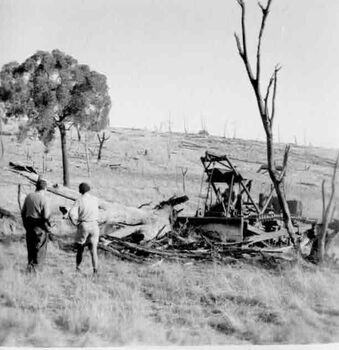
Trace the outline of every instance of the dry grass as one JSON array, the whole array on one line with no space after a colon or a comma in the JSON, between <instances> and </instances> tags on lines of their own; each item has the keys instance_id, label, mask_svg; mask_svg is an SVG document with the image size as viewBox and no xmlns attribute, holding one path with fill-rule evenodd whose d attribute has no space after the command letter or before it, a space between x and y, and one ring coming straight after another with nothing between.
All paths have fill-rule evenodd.
<instances>
[{"instance_id":1,"label":"dry grass","mask_svg":"<svg viewBox=\"0 0 339 350\"><path fill-rule=\"evenodd\" d=\"M299 266L285 266L278 270L269 270L241 263L224 266L213 264L184 264L159 262L152 265L137 265L119 261L109 256L100 255L100 274L96 279L91 276L90 260L87 253L84 265L85 275L77 275L74 270L74 254L62 251L52 242L49 246L46 269L36 277L25 273L26 252L25 243L21 242L0 245L0 346L92 346L145 345L197 345L250 343L254 344L339 342L339 277L336 272L326 269L306 269ZM201 169L199 158L206 148L219 153L225 152L240 160L235 163L245 176L255 179L255 194L269 187L268 178L255 172L265 157L263 143L179 135L171 134L170 151L168 147L168 136L139 131L119 130L112 136L103 152L103 161L99 164L92 160L92 177L87 179L85 159L74 141L70 151L72 182L74 189L82 180L90 180L94 193L106 199L121 202L127 205L137 205L151 201L156 202L182 191L180 167L188 168L186 187L190 202L185 211L192 212L196 209L201 181ZM324 160L331 157L334 152L317 149L304 149L299 147L293 150L290 161L287 191L295 197L303 199L306 207L305 215L316 216L320 213L320 179L329 175L331 170ZM4 170L9 160L27 162L27 149L30 148L30 161L41 170L41 143L31 140L21 145L6 137L7 153L0 165L1 191L0 205L17 212L16 182L23 180L15 177ZM60 153L57 141L50 154L48 178L57 183L61 178ZM190 150L179 147L184 139L199 145L200 149ZM72 232L66 225L60 225L58 234L71 236ZM53 199L54 213L64 201ZM121 163L123 168L111 170L108 164ZM6 231L6 225L0 225L0 230Z\"/></svg>"},{"instance_id":2,"label":"dry grass","mask_svg":"<svg viewBox=\"0 0 339 350\"><path fill-rule=\"evenodd\" d=\"M286 267L280 270L268 270L242 263L231 266L222 266L214 264L182 264L161 262L146 266L125 263L100 254L101 272L96 278L90 275L90 260L88 254L84 263L85 274L79 275L74 270L74 254L61 251L50 243L47 265L43 272L36 276L25 273L25 244L18 242L6 246L0 245L0 344L4 346L107 346L130 345L197 345L249 343L256 344L329 342L339 341L339 297L337 293L339 286L339 275L329 270L305 270L298 266Z\"/></svg>"},{"instance_id":3,"label":"dry grass","mask_svg":"<svg viewBox=\"0 0 339 350\"><path fill-rule=\"evenodd\" d=\"M101 258L102 267L100 276L94 278L89 274L80 275L74 271L74 254L62 252L51 243L49 247L49 253L47 266L44 271L37 275L27 274L24 268L24 263L26 256L23 244L15 243L5 248L1 246L0 272L1 276L0 298L1 302L0 311L0 344L8 346L19 346L23 345L40 346L100 346L144 343L149 344L156 343L160 344L164 342L157 326L152 320L147 318L148 302L140 294L140 282L124 264L114 262L110 259Z\"/></svg>"}]
</instances>

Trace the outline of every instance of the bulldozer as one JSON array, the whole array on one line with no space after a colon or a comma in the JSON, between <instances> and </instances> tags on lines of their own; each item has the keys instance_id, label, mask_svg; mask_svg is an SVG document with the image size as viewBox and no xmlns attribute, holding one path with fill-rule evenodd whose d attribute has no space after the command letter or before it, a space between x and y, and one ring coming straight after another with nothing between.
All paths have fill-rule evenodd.
<instances>
[{"instance_id":1,"label":"bulldozer","mask_svg":"<svg viewBox=\"0 0 339 350\"><path fill-rule=\"evenodd\" d=\"M290 238L284 226L283 220L273 186L269 194L260 193L257 201L253 198L251 191L253 180L244 178L233 164L227 155L216 155L206 151L205 155L201 159L205 177L206 189L202 204L198 208L194 216L177 216L176 221L177 227L185 226L201 230L205 235L224 243L236 244L246 242L250 245L262 247L287 247L291 245ZM302 213L302 203L297 200L289 200L288 203L297 233L299 228L298 217L300 220Z\"/></svg>"}]
</instances>

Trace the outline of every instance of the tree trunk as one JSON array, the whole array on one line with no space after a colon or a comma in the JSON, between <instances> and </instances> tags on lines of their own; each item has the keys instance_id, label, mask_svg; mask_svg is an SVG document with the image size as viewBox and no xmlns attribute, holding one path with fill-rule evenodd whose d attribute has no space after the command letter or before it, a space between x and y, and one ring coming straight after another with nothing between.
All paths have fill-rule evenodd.
<instances>
[{"instance_id":1,"label":"tree trunk","mask_svg":"<svg viewBox=\"0 0 339 350\"><path fill-rule=\"evenodd\" d=\"M319 237L317 241L318 246L317 247L317 260L318 264L322 264L325 260L325 244L326 234L327 232L321 226L321 232L319 233ZM323 227L323 224L322 225Z\"/></svg>"},{"instance_id":2,"label":"tree trunk","mask_svg":"<svg viewBox=\"0 0 339 350\"><path fill-rule=\"evenodd\" d=\"M294 247L296 247L296 241L295 230L293 226L289 209L286 198L284 187L284 178L278 181L275 173L274 159L273 148L273 138L272 129L267 128L264 123L264 128L266 133L267 141L267 158L269 174L277 195L279 203L283 216L283 220L288 233ZM286 164L284 164L282 171L285 171ZM286 155L287 150L285 152L286 161L288 153ZM282 174L283 178L284 174Z\"/></svg>"},{"instance_id":3,"label":"tree trunk","mask_svg":"<svg viewBox=\"0 0 339 350\"><path fill-rule=\"evenodd\" d=\"M283 184L273 180L271 176L271 178L273 183L276 191L280 207L282 211L283 216L283 220L293 245L295 246L297 242L296 241L295 231L294 227L292 223L291 217L288 205L286 199L286 197Z\"/></svg>"},{"instance_id":4,"label":"tree trunk","mask_svg":"<svg viewBox=\"0 0 339 350\"><path fill-rule=\"evenodd\" d=\"M88 136L86 132L85 139L85 151L86 161L88 176L89 177L91 176L90 167L90 162L88 150Z\"/></svg>"},{"instance_id":5,"label":"tree trunk","mask_svg":"<svg viewBox=\"0 0 339 350\"><path fill-rule=\"evenodd\" d=\"M323 180L322 185L322 192L323 208L321 229L319 233L318 244L318 263L323 263L325 259L325 256L329 249L331 244L332 239L330 239L331 234L328 231L329 225L333 218L335 210L335 205L336 177L337 169L339 161L339 151L334 165L332 178L331 181L331 192L329 200L326 206L325 201L325 180ZM334 232L334 237L336 234Z\"/></svg>"},{"instance_id":6,"label":"tree trunk","mask_svg":"<svg viewBox=\"0 0 339 350\"><path fill-rule=\"evenodd\" d=\"M2 128L2 120L0 116L0 137L1 153L0 158L1 160L4 156L5 150L3 141Z\"/></svg>"},{"instance_id":7,"label":"tree trunk","mask_svg":"<svg viewBox=\"0 0 339 350\"><path fill-rule=\"evenodd\" d=\"M81 142L81 136L80 129L78 125L76 125L77 135L78 137L78 141Z\"/></svg>"},{"instance_id":8,"label":"tree trunk","mask_svg":"<svg viewBox=\"0 0 339 350\"><path fill-rule=\"evenodd\" d=\"M99 142L99 147L97 159L99 162L101 159L102 149L104 144L104 140L103 140Z\"/></svg>"},{"instance_id":9,"label":"tree trunk","mask_svg":"<svg viewBox=\"0 0 339 350\"><path fill-rule=\"evenodd\" d=\"M42 171L44 175L46 171L47 173L47 153L44 151L42 159Z\"/></svg>"},{"instance_id":10,"label":"tree trunk","mask_svg":"<svg viewBox=\"0 0 339 350\"><path fill-rule=\"evenodd\" d=\"M60 135L61 139L62 161L63 165L63 185L69 187L70 185L69 166L68 162L67 149L67 139L66 128L65 126L62 122L59 126Z\"/></svg>"},{"instance_id":11,"label":"tree trunk","mask_svg":"<svg viewBox=\"0 0 339 350\"><path fill-rule=\"evenodd\" d=\"M104 143L110 138L110 136L106 136L105 132L103 132L101 137L99 133L97 133L97 137L99 142L99 148L98 152L97 161L100 161L101 159L102 151Z\"/></svg>"}]
</instances>

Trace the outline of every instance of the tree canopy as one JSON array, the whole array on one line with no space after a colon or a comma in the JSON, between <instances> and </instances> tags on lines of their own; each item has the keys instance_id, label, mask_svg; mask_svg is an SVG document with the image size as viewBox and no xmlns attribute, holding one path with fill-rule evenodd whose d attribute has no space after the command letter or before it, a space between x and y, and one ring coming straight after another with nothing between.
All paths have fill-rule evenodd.
<instances>
[{"instance_id":1,"label":"tree canopy","mask_svg":"<svg viewBox=\"0 0 339 350\"><path fill-rule=\"evenodd\" d=\"M0 73L0 99L5 103L6 118L23 116L27 117L26 127L35 129L38 133L41 140L46 144L54 139L56 128L60 131L63 153L63 165L67 167L66 138L66 130L73 125L83 129L98 131L107 127L109 121L108 117L111 104L105 75L92 71L87 65L79 64L77 60L59 50L55 50L51 52L39 51L25 60L22 64L12 62L4 65ZM64 172L64 184L69 184L69 180L65 179Z\"/></svg>"}]
</instances>

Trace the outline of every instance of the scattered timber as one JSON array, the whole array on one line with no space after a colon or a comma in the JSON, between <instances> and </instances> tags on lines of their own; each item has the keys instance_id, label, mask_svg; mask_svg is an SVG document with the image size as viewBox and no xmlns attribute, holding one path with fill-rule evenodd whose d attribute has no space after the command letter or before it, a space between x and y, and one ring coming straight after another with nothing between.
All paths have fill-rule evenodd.
<instances>
[{"instance_id":1,"label":"scattered timber","mask_svg":"<svg viewBox=\"0 0 339 350\"><path fill-rule=\"evenodd\" d=\"M100 242L98 247L108 253L118 258L138 263L147 262L151 262L158 259L173 261L204 261L226 263L235 262L241 260L261 260L266 261L270 260L276 263L279 261L293 261L295 257L292 251L292 247L276 248L261 248L254 246L250 248L250 244L258 243L260 239L256 242L253 241L224 244L209 240L197 231L189 237L185 237L187 233L171 231L161 238L155 238L147 242L141 243L134 243L126 239L121 239L108 235L100 236Z\"/></svg>"},{"instance_id":2,"label":"scattered timber","mask_svg":"<svg viewBox=\"0 0 339 350\"><path fill-rule=\"evenodd\" d=\"M199 144L191 141L185 140L183 140L179 145L179 147L191 150L199 150L207 148L205 147L207 146L203 144Z\"/></svg>"}]
</instances>

